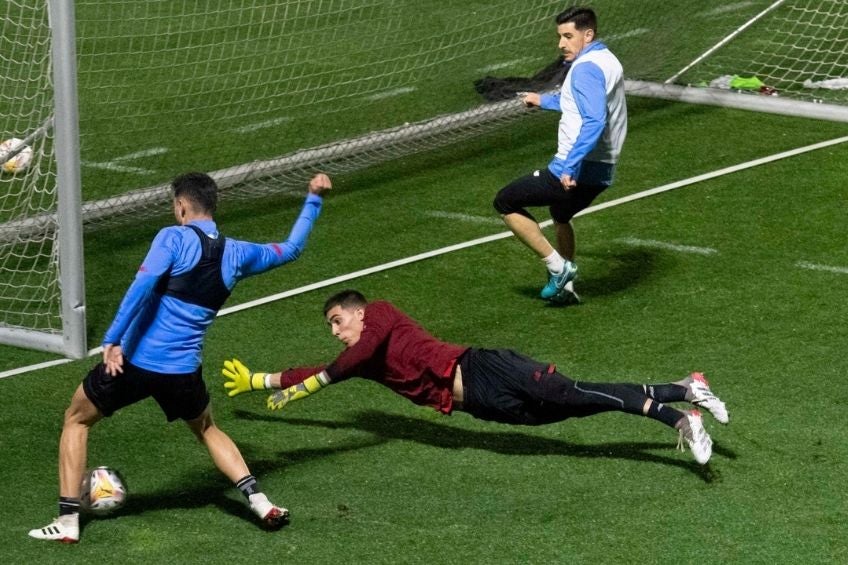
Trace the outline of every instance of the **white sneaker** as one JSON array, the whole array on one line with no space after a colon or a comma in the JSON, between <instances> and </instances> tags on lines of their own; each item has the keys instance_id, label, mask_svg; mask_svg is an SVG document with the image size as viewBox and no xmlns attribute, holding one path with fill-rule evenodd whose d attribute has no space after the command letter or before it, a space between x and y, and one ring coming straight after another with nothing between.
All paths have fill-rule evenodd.
<instances>
[{"instance_id":1,"label":"white sneaker","mask_svg":"<svg viewBox=\"0 0 848 565\"><path fill-rule=\"evenodd\" d=\"M720 400L711 390L708 382L702 373L697 372L693 372L690 376L692 380L689 387L694 397L691 401L692 404L701 408L708 410L719 423L726 424L729 422L729 415L725 403Z\"/></svg>"},{"instance_id":2,"label":"white sneaker","mask_svg":"<svg viewBox=\"0 0 848 565\"><path fill-rule=\"evenodd\" d=\"M62 543L77 543L79 540L79 514L71 514L58 517L50 524L42 528L34 529L29 531L28 535L34 538L44 540L58 541Z\"/></svg>"},{"instance_id":3,"label":"white sneaker","mask_svg":"<svg viewBox=\"0 0 848 565\"><path fill-rule=\"evenodd\" d=\"M712 446L713 442L703 426L702 416L699 411L696 410L686 413L689 429L687 434L682 428L679 433L678 448L682 451L684 450L683 445L684 440L689 446L696 461L702 465L708 462L712 453Z\"/></svg>"},{"instance_id":4,"label":"white sneaker","mask_svg":"<svg viewBox=\"0 0 848 565\"><path fill-rule=\"evenodd\" d=\"M264 493L258 493L249 496L249 504L251 509L262 521L265 527L272 529L279 529L289 523L289 510L276 506L270 502Z\"/></svg>"}]
</instances>

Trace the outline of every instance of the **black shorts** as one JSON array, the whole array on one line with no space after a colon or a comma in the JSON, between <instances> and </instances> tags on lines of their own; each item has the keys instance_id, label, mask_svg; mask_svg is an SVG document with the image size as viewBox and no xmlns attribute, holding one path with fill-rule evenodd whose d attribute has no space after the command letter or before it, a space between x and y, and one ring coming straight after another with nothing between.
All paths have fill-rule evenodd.
<instances>
[{"instance_id":1,"label":"black shorts","mask_svg":"<svg viewBox=\"0 0 848 565\"><path fill-rule=\"evenodd\" d=\"M565 190L560 181L549 169L545 168L528 175L524 176L517 179L500 190L496 196L492 206L501 214L518 213L534 220L536 219L525 209L529 207L548 206L552 218L559 223L567 223L579 212L588 207L596 197L606 189L606 185L599 186L580 184L570 190Z\"/></svg>"},{"instance_id":2,"label":"black shorts","mask_svg":"<svg viewBox=\"0 0 848 565\"><path fill-rule=\"evenodd\" d=\"M173 374L158 373L134 366L125 359L123 366L123 373L113 377L107 374L103 363L98 363L87 375L83 381L83 386L85 394L104 416L110 416L119 409L151 396L155 399L165 413L168 421L177 419L192 420L201 415L209 403L209 395L202 377L202 366L193 373Z\"/></svg>"},{"instance_id":3,"label":"black shorts","mask_svg":"<svg viewBox=\"0 0 848 565\"><path fill-rule=\"evenodd\" d=\"M508 349L482 349L470 348L460 359L464 396L462 410L478 418L512 424L539 425L563 420L573 415L566 401L574 387L574 381L556 371L555 365L540 362Z\"/></svg>"}]
</instances>

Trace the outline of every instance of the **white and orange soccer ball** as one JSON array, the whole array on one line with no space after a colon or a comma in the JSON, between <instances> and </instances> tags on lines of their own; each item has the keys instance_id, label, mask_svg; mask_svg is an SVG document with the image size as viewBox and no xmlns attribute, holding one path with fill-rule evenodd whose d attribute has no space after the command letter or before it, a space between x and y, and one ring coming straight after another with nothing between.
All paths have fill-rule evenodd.
<instances>
[{"instance_id":1,"label":"white and orange soccer ball","mask_svg":"<svg viewBox=\"0 0 848 565\"><path fill-rule=\"evenodd\" d=\"M24 146L17 154L2 163L2 170L7 173L16 174L24 172L28 168L32 161L33 155L33 151L31 147L27 145L23 145L23 140L16 138L10 138L0 144L0 156L4 155L22 145Z\"/></svg>"},{"instance_id":2,"label":"white and orange soccer ball","mask_svg":"<svg viewBox=\"0 0 848 565\"><path fill-rule=\"evenodd\" d=\"M106 515L123 507L126 502L128 492L125 482L119 472L109 467L101 466L88 471L84 476L81 487L80 502L82 509L96 515Z\"/></svg>"}]
</instances>

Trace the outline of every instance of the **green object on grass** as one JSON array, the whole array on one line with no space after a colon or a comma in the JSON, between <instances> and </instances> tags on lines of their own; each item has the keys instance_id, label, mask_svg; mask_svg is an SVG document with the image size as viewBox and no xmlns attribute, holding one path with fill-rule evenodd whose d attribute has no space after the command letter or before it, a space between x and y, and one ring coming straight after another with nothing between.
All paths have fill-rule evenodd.
<instances>
[{"instance_id":1,"label":"green object on grass","mask_svg":"<svg viewBox=\"0 0 848 565\"><path fill-rule=\"evenodd\" d=\"M741 77L737 75L733 75L729 85L731 89L759 91L764 84L761 80L756 77Z\"/></svg>"}]
</instances>

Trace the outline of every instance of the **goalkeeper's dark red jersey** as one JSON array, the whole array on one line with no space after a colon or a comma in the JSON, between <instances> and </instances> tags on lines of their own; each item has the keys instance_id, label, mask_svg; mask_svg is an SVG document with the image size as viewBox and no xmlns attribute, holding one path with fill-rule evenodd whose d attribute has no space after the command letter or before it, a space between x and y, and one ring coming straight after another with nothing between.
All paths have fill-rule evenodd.
<instances>
[{"instance_id":1,"label":"goalkeeper's dark red jersey","mask_svg":"<svg viewBox=\"0 0 848 565\"><path fill-rule=\"evenodd\" d=\"M299 383L311 375L325 370L332 382L337 382L353 376L358 376L377 381L409 399L416 404L430 406L446 414L452 411L453 374L457 359L469 348L437 340L408 316L387 301L376 301L365 305L364 328L358 342L345 350L328 366L295 368L282 372L282 389Z\"/></svg>"}]
</instances>

